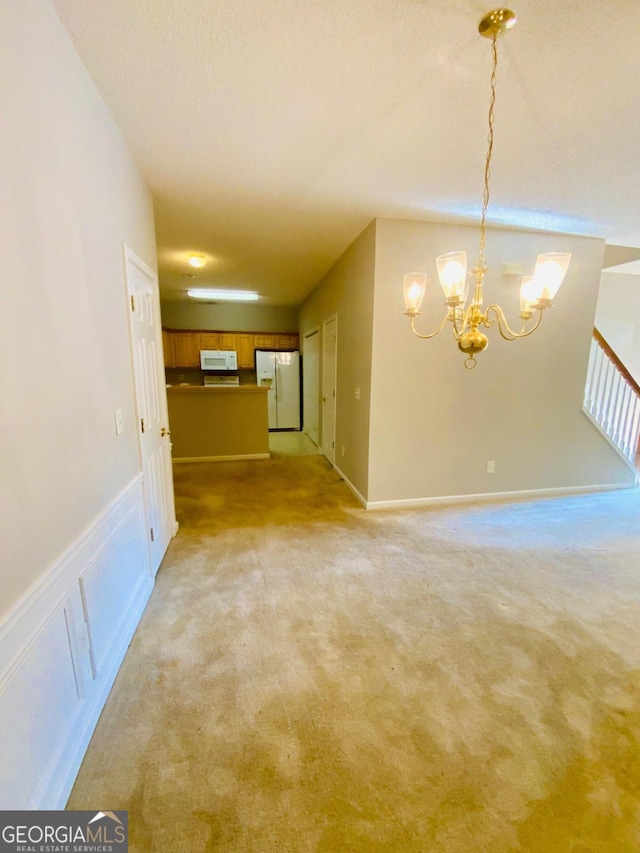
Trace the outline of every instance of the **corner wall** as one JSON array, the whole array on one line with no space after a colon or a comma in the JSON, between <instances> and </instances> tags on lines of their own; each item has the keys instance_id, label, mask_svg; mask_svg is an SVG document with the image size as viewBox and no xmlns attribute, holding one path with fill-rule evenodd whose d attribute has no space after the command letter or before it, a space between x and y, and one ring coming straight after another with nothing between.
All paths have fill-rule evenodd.
<instances>
[{"instance_id":1,"label":"corner wall","mask_svg":"<svg viewBox=\"0 0 640 853\"><path fill-rule=\"evenodd\" d=\"M604 247L604 241L576 236L489 229L485 254L492 269L485 282L485 303L499 302L517 329L519 281L499 274L502 263L518 263L532 272L538 252L571 251L571 266L553 308L548 311L539 330L529 339L505 343L494 329L489 332L490 347L479 355L476 369L469 372L448 328L428 342L412 336L404 311L402 285L404 272L425 271L429 276L428 292L417 329L425 333L434 330L445 311L434 258L449 251L465 249L471 266L477 254L478 229L473 227L383 219L377 220L371 406L369 503L417 502L429 498L571 488L634 485L634 475L582 412L586 370ZM495 474L485 473L489 460L495 461Z\"/></svg>"},{"instance_id":2,"label":"corner wall","mask_svg":"<svg viewBox=\"0 0 640 853\"><path fill-rule=\"evenodd\" d=\"M369 443L369 422L373 320L373 297L376 227L373 221L349 247L300 307L300 342L303 347L305 333L318 326L322 336L322 322L333 315L337 314L337 368L335 465L366 501L368 491ZM360 400L355 399L354 390L360 387ZM321 337L320 348L321 353L323 342Z\"/></svg>"},{"instance_id":3,"label":"corner wall","mask_svg":"<svg viewBox=\"0 0 640 853\"><path fill-rule=\"evenodd\" d=\"M0 83L4 130L0 136L1 246L3 284L1 288L0 423L2 453L0 480L0 728L3 750L0 808L59 808L64 804L94 726L154 583L150 575L138 452L124 276L123 242L155 269L155 240L151 195L107 109L49 1L4 2L0 9ZM121 408L125 432L116 437L114 411Z\"/></svg>"},{"instance_id":4,"label":"corner wall","mask_svg":"<svg viewBox=\"0 0 640 853\"><path fill-rule=\"evenodd\" d=\"M621 360L636 381L640 384L640 275L604 272L602 274L596 309L596 326Z\"/></svg>"}]
</instances>

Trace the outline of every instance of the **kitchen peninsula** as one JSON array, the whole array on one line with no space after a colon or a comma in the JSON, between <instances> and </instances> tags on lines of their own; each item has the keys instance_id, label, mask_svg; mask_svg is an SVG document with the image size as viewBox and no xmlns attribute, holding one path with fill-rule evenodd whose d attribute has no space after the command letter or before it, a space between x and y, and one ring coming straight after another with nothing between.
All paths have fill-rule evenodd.
<instances>
[{"instance_id":1,"label":"kitchen peninsula","mask_svg":"<svg viewBox=\"0 0 640 853\"><path fill-rule=\"evenodd\" d=\"M180 385L167 387L168 410L171 429L173 462L215 461L245 459L260 459L269 457L267 388L253 385L221 386Z\"/></svg>"}]
</instances>

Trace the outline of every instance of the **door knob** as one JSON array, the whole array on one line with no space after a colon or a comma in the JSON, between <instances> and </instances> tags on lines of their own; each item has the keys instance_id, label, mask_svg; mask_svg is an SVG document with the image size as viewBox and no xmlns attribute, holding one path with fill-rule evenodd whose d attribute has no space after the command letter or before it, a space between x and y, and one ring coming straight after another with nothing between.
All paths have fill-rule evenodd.
<instances>
[{"instance_id":1,"label":"door knob","mask_svg":"<svg viewBox=\"0 0 640 853\"><path fill-rule=\"evenodd\" d=\"M164 437L165 435L169 435L171 434L170 430L169 430L164 427L162 427L161 430L161 437Z\"/></svg>"}]
</instances>

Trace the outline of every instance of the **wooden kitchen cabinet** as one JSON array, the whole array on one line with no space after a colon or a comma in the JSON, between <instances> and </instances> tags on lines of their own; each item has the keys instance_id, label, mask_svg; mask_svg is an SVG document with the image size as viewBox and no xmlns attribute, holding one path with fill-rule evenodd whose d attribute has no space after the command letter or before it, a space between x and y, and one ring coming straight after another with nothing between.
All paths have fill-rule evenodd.
<instances>
[{"instance_id":1,"label":"wooden kitchen cabinet","mask_svg":"<svg viewBox=\"0 0 640 853\"><path fill-rule=\"evenodd\" d=\"M254 362L254 350L253 335L249 334L236 334L236 345L238 368L248 368L253 369L255 365Z\"/></svg>"},{"instance_id":2,"label":"wooden kitchen cabinet","mask_svg":"<svg viewBox=\"0 0 640 853\"><path fill-rule=\"evenodd\" d=\"M276 338L275 347L277 349L297 349L299 338L297 334L278 334L274 337Z\"/></svg>"},{"instance_id":3,"label":"wooden kitchen cabinet","mask_svg":"<svg viewBox=\"0 0 640 853\"><path fill-rule=\"evenodd\" d=\"M180 331L172 333L173 339L175 358L175 367L200 367L200 334L196 332L185 332Z\"/></svg>"},{"instance_id":4,"label":"wooden kitchen cabinet","mask_svg":"<svg viewBox=\"0 0 640 853\"><path fill-rule=\"evenodd\" d=\"M200 350L237 351L238 369L255 369L255 349L278 350L290 350L299 348L299 336L294 333L253 333L214 331L190 331L163 329L163 344L166 368L200 367Z\"/></svg>"},{"instance_id":5,"label":"wooden kitchen cabinet","mask_svg":"<svg viewBox=\"0 0 640 853\"><path fill-rule=\"evenodd\" d=\"M260 333L253 335L254 347L260 349L274 349L276 345L276 335Z\"/></svg>"},{"instance_id":6,"label":"wooden kitchen cabinet","mask_svg":"<svg viewBox=\"0 0 640 853\"><path fill-rule=\"evenodd\" d=\"M200 350L220 350L220 334L216 332L200 332Z\"/></svg>"},{"instance_id":7,"label":"wooden kitchen cabinet","mask_svg":"<svg viewBox=\"0 0 640 853\"><path fill-rule=\"evenodd\" d=\"M162 330L163 347L165 367L171 368L175 367L175 357L173 335L169 332Z\"/></svg>"}]
</instances>

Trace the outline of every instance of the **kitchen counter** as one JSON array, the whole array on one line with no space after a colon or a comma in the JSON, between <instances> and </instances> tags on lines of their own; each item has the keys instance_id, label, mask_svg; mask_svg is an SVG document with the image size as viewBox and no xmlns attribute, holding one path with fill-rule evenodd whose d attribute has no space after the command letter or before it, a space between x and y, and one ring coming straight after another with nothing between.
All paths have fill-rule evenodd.
<instances>
[{"instance_id":1,"label":"kitchen counter","mask_svg":"<svg viewBox=\"0 0 640 853\"><path fill-rule=\"evenodd\" d=\"M174 462L214 461L245 459L260 459L269 457L267 388L255 385L221 386L177 385L167 387L167 394L173 458Z\"/></svg>"},{"instance_id":2,"label":"kitchen counter","mask_svg":"<svg viewBox=\"0 0 640 853\"><path fill-rule=\"evenodd\" d=\"M236 386L228 385L215 386L193 385L166 385L168 394L176 392L221 392L226 393L231 392L235 393L242 392L257 392L264 393L269 389L255 385L240 385Z\"/></svg>"}]
</instances>

